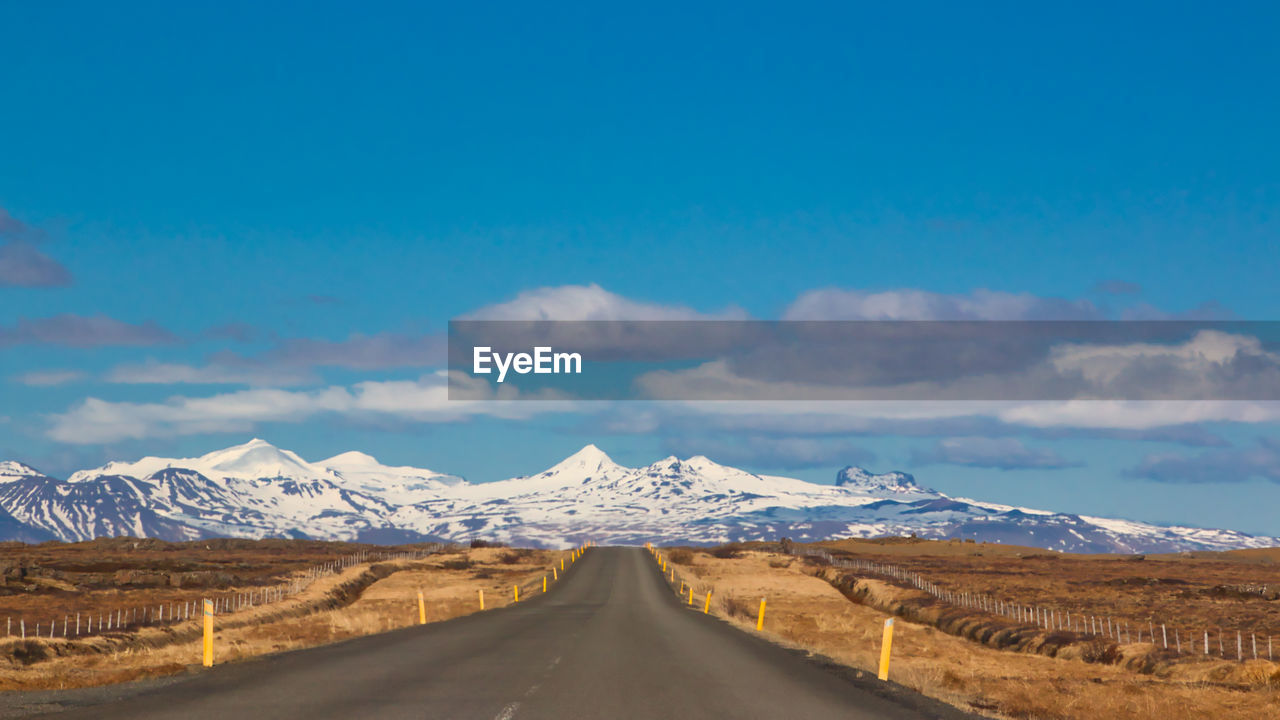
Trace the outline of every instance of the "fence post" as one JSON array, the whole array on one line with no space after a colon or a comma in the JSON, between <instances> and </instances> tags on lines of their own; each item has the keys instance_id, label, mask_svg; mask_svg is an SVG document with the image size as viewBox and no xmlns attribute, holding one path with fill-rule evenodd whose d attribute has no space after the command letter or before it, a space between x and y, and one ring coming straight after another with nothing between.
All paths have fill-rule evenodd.
<instances>
[{"instance_id":1,"label":"fence post","mask_svg":"<svg viewBox=\"0 0 1280 720\"><path fill-rule=\"evenodd\" d=\"M203 603L203 667L211 667L213 664L213 602L207 599Z\"/></svg>"},{"instance_id":2,"label":"fence post","mask_svg":"<svg viewBox=\"0 0 1280 720\"><path fill-rule=\"evenodd\" d=\"M891 647L894 623L894 618L889 618L885 620L882 640L882 644L878 674L878 679L882 681L887 681L888 677L891 654Z\"/></svg>"}]
</instances>

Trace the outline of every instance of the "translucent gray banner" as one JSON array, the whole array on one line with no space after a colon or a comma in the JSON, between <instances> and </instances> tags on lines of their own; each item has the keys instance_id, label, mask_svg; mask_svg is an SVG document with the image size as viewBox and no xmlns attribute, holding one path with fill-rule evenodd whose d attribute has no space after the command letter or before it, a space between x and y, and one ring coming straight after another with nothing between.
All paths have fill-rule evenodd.
<instances>
[{"instance_id":1,"label":"translucent gray banner","mask_svg":"<svg viewBox=\"0 0 1280 720\"><path fill-rule=\"evenodd\" d=\"M979 322L887 321L789 322L775 321L453 321L449 328L449 399L454 400L879 400L1037 401L1042 400L1280 400L1280 323L1251 321Z\"/></svg>"}]
</instances>

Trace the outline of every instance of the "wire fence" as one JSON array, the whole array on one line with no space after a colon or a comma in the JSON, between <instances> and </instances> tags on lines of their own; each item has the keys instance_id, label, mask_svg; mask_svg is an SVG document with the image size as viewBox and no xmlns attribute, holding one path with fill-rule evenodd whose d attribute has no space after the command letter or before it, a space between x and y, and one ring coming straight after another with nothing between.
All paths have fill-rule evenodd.
<instances>
[{"instance_id":1,"label":"wire fence","mask_svg":"<svg viewBox=\"0 0 1280 720\"><path fill-rule=\"evenodd\" d=\"M1222 658L1243 661L1247 659L1274 661L1274 643L1270 632L1262 633L1255 629L1197 627L1183 620L1147 618L1137 619L1070 611L1048 606L1022 603L988 594L952 589L933 582L918 573L899 566L862 559L836 556L824 550L792 546L788 552L795 556L820 558L831 566L884 577L920 590L945 603L1035 626L1050 632L1063 631L1089 637L1104 638L1119 643L1147 642L1180 655L1214 655Z\"/></svg>"},{"instance_id":2,"label":"wire fence","mask_svg":"<svg viewBox=\"0 0 1280 720\"><path fill-rule=\"evenodd\" d=\"M68 612L59 617L6 616L6 638L21 639L67 639L134 631L147 627L169 626L199 619L202 600L185 600L144 606L138 605L102 610ZM202 598L213 601L215 614L222 615L232 614L283 601L296 596L321 579L339 574L350 568L366 563L418 559L444 551L454 546L441 543L432 543L410 551L389 552L362 550L311 566L281 582L269 586L240 591L216 591Z\"/></svg>"}]
</instances>

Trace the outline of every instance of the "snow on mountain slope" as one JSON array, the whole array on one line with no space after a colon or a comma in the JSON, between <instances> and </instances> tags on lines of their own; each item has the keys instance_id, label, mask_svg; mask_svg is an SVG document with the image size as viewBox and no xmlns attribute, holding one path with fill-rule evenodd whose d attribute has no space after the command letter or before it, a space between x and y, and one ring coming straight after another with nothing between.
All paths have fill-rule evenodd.
<instances>
[{"instance_id":1,"label":"snow on mountain slope","mask_svg":"<svg viewBox=\"0 0 1280 720\"><path fill-rule=\"evenodd\" d=\"M43 473L29 466L19 462L13 461L0 461L0 483L6 483L21 480L33 476L37 476L44 477Z\"/></svg>"},{"instance_id":2,"label":"snow on mountain slope","mask_svg":"<svg viewBox=\"0 0 1280 720\"><path fill-rule=\"evenodd\" d=\"M255 438L247 443L212 452L197 458L172 458L146 457L133 463L111 462L97 469L76 472L68 478L68 482L82 482L104 475L119 475L137 477L145 477L165 468L179 468L198 471L207 477L251 479L277 477L308 478L323 476L323 470L313 467L291 451L281 450L263 440Z\"/></svg>"},{"instance_id":3,"label":"snow on mountain slope","mask_svg":"<svg viewBox=\"0 0 1280 720\"><path fill-rule=\"evenodd\" d=\"M440 496L451 489L458 489L468 485L463 478L420 468L403 466L395 467L382 465L372 456L352 450L316 463L338 479L343 486L393 505L404 505L427 501Z\"/></svg>"},{"instance_id":4,"label":"snow on mountain slope","mask_svg":"<svg viewBox=\"0 0 1280 720\"><path fill-rule=\"evenodd\" d=\"M480 485L422 468L385 466L364 452L346 452L315 463L258 439L196 458L172 459L151 457L76 473L64 483L18 463L0 463L0 506L16 520L9 528L0 515L0 532L10 537L22 529L70 540L116 534L147 535L176 539L225 535L249 537L284 536L342 539L436 539L464 541L479 537L519 544L561 546L587 539L610 543L677 542L706 544L737 540L816 539L913 534L928 538L962 537L1078 552L1158 552L1272 546L1280 540L1224 530L1171 527L1022 508L950 496L922 486L906 473L875 474L856 467L842 468L831 485L757 474L716 463L706 457L666 458L638 469L620 465L592 444L540 473Z\"/></svg>"},{"instance_id":5,"label":"snow on mountain slope","mask_svg":"<svg viewBox=\"0 0 1280 720\"><path fill-rule=\"evenodd\" d=\"M936 491L919 486L912 475L901 472L893 472L877 475L858 467L848 466L838 472L834 485L854 491L867 494L891 496L899 496L912 495L921 497L937 495Z\"/></svg>"}]
</instances>

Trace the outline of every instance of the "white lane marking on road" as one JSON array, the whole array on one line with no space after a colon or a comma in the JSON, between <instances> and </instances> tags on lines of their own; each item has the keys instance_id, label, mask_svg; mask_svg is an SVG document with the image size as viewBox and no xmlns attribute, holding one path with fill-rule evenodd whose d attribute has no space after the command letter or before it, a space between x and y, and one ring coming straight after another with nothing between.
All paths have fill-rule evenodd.
<instances>
[{"instance_id":1,"label":"white lane marking on road","mask_svg":"<svg viewBox=\"0 0 1280 720\"><path fill-rule=\"evenodd\" d=\"M504 707L496 717L495 715L495 720L512 720L514 717L519 706L519 702L513 702Z\"/></svg>"}]
</instances>

